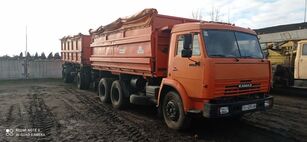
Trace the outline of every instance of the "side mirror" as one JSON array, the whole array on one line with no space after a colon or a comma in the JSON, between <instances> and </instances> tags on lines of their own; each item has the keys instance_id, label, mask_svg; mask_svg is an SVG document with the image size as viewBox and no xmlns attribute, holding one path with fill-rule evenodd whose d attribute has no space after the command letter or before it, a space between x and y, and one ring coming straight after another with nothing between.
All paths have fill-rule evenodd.
<instances>
[{"instance_id":1,"label":"side mirror","mask_svg":"<svg viewBox=\"0 0 307 142\"><path fill-rule=\"evenodd\" d=\"M192 51L189 47L188 49L182 49L181 53L181 57L185 58L189 58L192 57Z\"/></svg>"}]
</instances>

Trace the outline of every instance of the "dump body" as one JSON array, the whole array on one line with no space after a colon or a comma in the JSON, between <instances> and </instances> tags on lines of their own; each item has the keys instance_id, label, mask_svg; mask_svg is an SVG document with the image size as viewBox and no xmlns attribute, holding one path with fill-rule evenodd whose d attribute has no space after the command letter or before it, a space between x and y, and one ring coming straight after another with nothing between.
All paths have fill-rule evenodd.
<instances>
[{"instance_id":1,"label":"dump body","mask_svg":"<svg viewBox=\"0 0 307 142\"><path fill-rule=\"evenodd\" d=\"M170 32L164 32L166 31L170 31L172 26L176 24L195 21L195 20L161 15L157 14L156 10L149 9L131 17L126 19L120 19L92 33L92 42L91 46L93 50L93 53L90 59L93 69L110 71L114 73L120 73L131 74L155 77L167 77L168 59L168 55L170 39Z\"/></svg>"},{"instance_id":2,"label":"dump body","mask_svg":"<svg viewBox=\"0 0 307 142\"><path fill-rule=\"evenodd\" d=\"M91 50L90 45L91 39L89 35L85 35L79 34L79 35L63 37L61 40L61 55L62 61L66 63L70 63L86 65L90 65L90 63L89 59L91 54Z\"/></svg>"}]
</instances>

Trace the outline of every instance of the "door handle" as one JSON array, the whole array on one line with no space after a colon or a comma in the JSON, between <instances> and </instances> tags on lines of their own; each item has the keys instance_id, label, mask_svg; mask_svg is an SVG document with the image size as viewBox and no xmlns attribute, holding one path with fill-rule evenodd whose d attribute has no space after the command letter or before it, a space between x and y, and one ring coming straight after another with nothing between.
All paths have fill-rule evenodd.
<instances>
[{"instance_id":1,"label":"door handle","mask_svg":"<svg viewBox=\"0 0 307 142\"><path fill-rule=\"evenodd\" d=\"M173 71L177 71L179 70L175 67L173 67Z\"/></svg>"}]
</instances>

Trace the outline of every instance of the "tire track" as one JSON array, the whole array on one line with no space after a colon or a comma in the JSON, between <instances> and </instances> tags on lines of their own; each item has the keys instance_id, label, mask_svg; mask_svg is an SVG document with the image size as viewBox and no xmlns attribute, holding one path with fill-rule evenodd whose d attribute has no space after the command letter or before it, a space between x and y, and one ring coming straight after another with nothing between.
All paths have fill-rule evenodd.
<instances>
[{"instance_id":1,"label":"tire track","mask_svg":"<svg viewBox=\"0 0 307 142\"><path fill-rule=\"evenodd\" d=\"M14 121L14 117L13 119L12 114L14 110L15 106L13 105L11 105L7 113L5 122L8 123L9 123Z\"/></svg>"},{"instance_id":2,"label":"tire track","mask_svg":"<svg viewBox=\"0 0 307 142\"><path fill-rule=\"evenodd\" d=\"M30 122L32 126L32 128L36 128L40 130L44 135L40 137L37 138L38 141L53 141L52 135L53 129L59 129L60 125L55 118L55 117L48 107L45 103L44 99L42 99L42 95L40 94L41 95L36 94L41 92L38 87L32 87L33 90L31 91L36 92L29 98L31 99L30 104L30 106L28 112L30 116Z\"/></svg>"},{"instance_id":3,"label":"tire track","mask_svg":"<svg viewBox=\"0 0 307 142\"><path fill-rule=\"evenodd\" d=\"M85 95L82 95L78 92L74 90L67 88L65 90L71 94L74 94L84 105L88 106L90 112L96 114L97 118L93 118L96 120L99 120L104 123L108 124L110 127L111 131L109 130L108 134L110 134L114 133L119 136L122 136L129 141L149 141L148 137L146 135L145 136L143 131L140 131L141 129L131 125L129 125L129 121L121 119L113 110L110 110L103 107L101 103L100 103L96 100L92 99Z\"/></svg>"}]
</instances>

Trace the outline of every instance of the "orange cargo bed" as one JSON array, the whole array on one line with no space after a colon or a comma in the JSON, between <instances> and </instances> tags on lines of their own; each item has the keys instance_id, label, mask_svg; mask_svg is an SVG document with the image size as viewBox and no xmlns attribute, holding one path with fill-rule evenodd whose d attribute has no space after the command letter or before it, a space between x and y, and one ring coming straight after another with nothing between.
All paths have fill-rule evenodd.
<instances>
[{"instance_id":1,"label":"orange cargo bed","mask_svg":"<svg viewBox=\"0 0 307 142\"><path fill-rule=\"evenodd\" d=\"M85 35L79 34L78 35L72 36L67 36L62 38L61 41L61 57L63 62L73 63L83 65L90 65L90 61L89 59L92 53L90 46L91 39L89 35Z\"/></svg>"},{"instance_id":2,"label":"orange cargo bed","mask_svg":"<svg viewBox=\"0 0 307 142\"><path fill-rule=\"evenodd\" d=\"M154 9L146 9L141 12L128 18L121 18L110 24L99 28L95 31L91 31L92 37L92 42L91 46L93 50L92 56L90 57L91 65L94 69L108 71L115 73L122 73L139 75L157 77L164 77L167 75L168 59L168 55L171 32L170 32L172 25L188 22L194 22L198 20L184 18L161 15Z\"/></svg>"}]
</instances>

